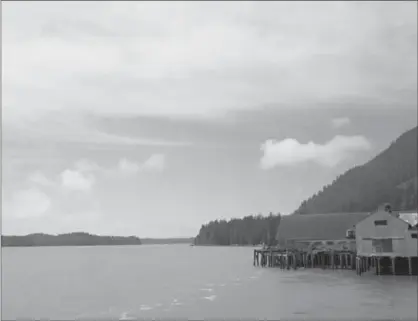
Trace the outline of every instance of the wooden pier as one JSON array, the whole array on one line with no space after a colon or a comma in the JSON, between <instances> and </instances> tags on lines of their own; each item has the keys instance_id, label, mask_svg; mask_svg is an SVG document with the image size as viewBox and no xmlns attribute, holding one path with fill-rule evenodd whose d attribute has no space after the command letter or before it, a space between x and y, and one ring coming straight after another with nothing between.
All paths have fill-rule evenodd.
<instances>
[{"instance_id":1,"label":"wooden pier","mask_svg":"<svg viewBox=\"0 0 418 321\"><path fill-rule=\"evenodd\" d=\"M306 268L339 269L345 269L356 270L356 256L354 252L348 251L306 251L290 249L254 249L253 264L255 266L268 267L278 267L282 269L296 269L301 267Z\"/></svg>"},{"instance_id":2,"label":"wooden pier","mask_svg":"<svg viewBox=\"0 0 418 321\"><path fill-rule=\"evenodd\" d=\"M377 275L418 275L418 257L391 257L374 255L370 256L357 256L355 252L346 250L316 250L312 251L289 249L279 249L272 248L268 249L255 249L253 256L253 265L264 267L276 267L283 269L313 268L330 269L334 270L338 269L351 270L355 270L357 275L361 275L369 271L373 272Z\"/></svg>"},{"instance_id":3,"label":"wooden pier","mask_svg":"<svg viewBox=\"0 0 418 321\"><path fill-rule=\"evenodd\" d=\"M368 271L373 271L377 275L418 275L418 257L394 257L375 255L369 256L358 256L356 259L356 272L359 276Z\"/></svg>"}]
</instances>

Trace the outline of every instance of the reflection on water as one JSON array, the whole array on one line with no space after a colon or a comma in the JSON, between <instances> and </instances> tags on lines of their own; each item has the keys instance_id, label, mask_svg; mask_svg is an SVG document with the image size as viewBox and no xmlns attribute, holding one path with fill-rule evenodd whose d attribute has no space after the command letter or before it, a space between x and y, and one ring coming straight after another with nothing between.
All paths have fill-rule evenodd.
<instances>
[{"instance_id":1,"label":"reflection on water","mask_svg":"<svg viewBox=\"0 0 418 321\"><path fill-rule=\"evenodd\" d=\"M140 317L239 318L259 318L276 319L280 318L373 319L417 319L417 277L401 277L365 275L360 277L349 271L334 271L312 270L285 271L252 266L252 249L235 247L194 247L174 245L170 246L31 248L3 248L3 266L2 311L4 319L15 319L20 317L62 319L75 319L116 318L128 320Z\"/></svg>"}]
</instances>

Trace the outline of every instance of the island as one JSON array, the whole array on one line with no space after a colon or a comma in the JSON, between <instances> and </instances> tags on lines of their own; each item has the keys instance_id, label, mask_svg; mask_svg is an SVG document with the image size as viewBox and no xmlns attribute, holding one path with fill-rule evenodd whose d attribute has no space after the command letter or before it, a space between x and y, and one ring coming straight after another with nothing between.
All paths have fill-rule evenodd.
<instances>
[{"instance_id":1,"label":"island","mask_svg":"<svg viewBox=\"0 0 418 321\"><path fill-rule=\"evenodd\" d=\"M39 233L32 234L21 236L2 236L1 243L1 247L27 247L50 246L95 246L104 245L108 246L113 245L142 245L141 240L135 236L124 237L120 236L103 236L95 235L83 232L75 232L73 233L61 234L55 235Z\"/></svg>"},{"instance_id":2,"label":"island","mask_svg":"<svg viewBox=\"0 0 418 321\"><path fill-rule=\"evenodd\" d=\"M106 236L96 235L84 232L75 232L71 233L54 235L41 233L37 233L20 236L7 236L3 235L1 239L1 247L29 247L52 246L101 246L124 245L157 245L180 244L192 244L194 240L194 237L174 238L141 238L134 236L122 237L124 236Z\"/></svg>"}]
</instances>

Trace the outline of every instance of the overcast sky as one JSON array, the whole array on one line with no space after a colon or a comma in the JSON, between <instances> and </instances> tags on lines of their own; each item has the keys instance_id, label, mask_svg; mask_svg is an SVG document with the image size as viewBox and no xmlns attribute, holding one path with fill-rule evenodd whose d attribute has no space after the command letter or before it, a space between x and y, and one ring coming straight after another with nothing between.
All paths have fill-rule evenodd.
<instances>
[{"instance_id":1,"label":"overcast sky","mask_svg":"<svg viewBox=\"0 0 418 321\"><path fill-rule=\"evenodd\" d=\"M2 4L2 109L3 145L2 226L4 234L57 233L77 231L146 237L195 236L202 224L211 220L272 212L291 213L303 201L346 170L369 160L405 131L417 125L417 2L197 2L84 2L6 2Z\"/></svg>"}]
</instances>

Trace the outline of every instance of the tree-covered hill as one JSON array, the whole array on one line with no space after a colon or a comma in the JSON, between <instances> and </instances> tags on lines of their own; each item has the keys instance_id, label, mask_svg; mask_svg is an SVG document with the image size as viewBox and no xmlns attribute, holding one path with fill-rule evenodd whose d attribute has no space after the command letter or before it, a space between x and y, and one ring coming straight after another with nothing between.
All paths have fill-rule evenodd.
<instances>
[{"instance_id":1,"label":"tree-covered hill","mask_svg":"<svg viewBox=\"0 0 418 321\"><path fill-rule=\"evenodd\" d=\"M280 220L280 214L274 216L272 213L266 217L261 215L255 216L247 216L241 219L221 220L212 221L202 226L195 240L195 245L256 245L264 243L267 244L273 244L275 241L275 237Z\"/></svg>"},{"instance_id":2,"label":"tree-covered hill","mask_svg":"<svg viewBox=\"0 0 418 321\"><path fill-rule=\"evenodd\" d=\"M392 208L399 210L413 210L417 208L417 145L418 141L417 134L417 126L403 134L385 150L373 159L364 165L353 168L337 178L332 184L326 186L318 193L303 202L295 212L297 214L352 212L372 211L377 208L380 204L388 202L392 204Z\"/></svg>"},{"instance_id":3,"label":"tree-covered hill","mask_svg":"<svg viewBox=\"0 0 418 321\"><path fill-rule=\"evenodd\" d=\"M15 246L15 247L44 246L82 246L105 245L140 245L141 241L138 237L132 236L128 237L108 236L100 236L82 232L54 235L38 233L21 236L2 236L2 247Z\"/></svg>"},{"instance_id":4,"label":"tree-covered hill","mask_svg":"<svg viewBox=\"0 0 418 321\"><path fill-rule=\"evenodd\" d=\"M188 237L190 238L141 238L141 243L144 245L152 245L165 244L163 245L170 244L191 244L195 241L193 237Z\"/></svg>"}]
</instances>

